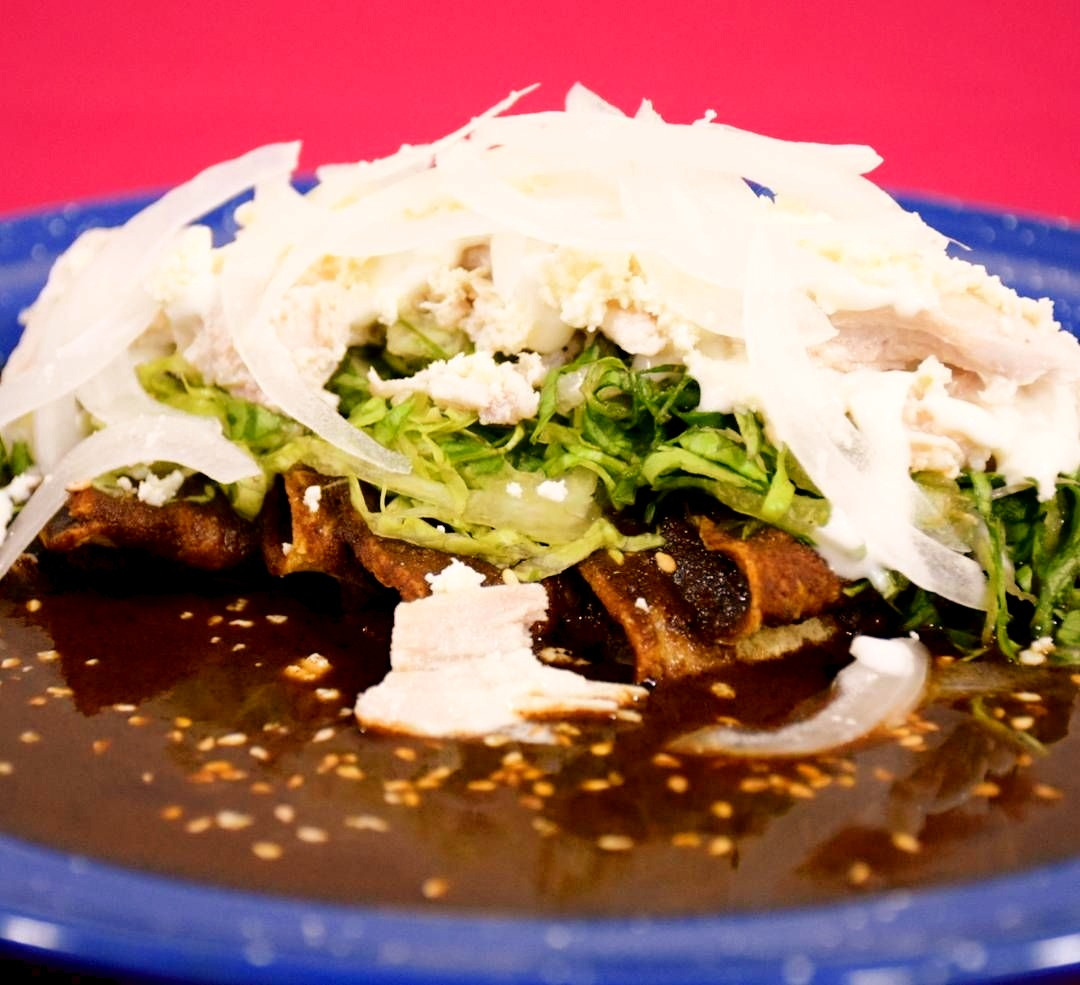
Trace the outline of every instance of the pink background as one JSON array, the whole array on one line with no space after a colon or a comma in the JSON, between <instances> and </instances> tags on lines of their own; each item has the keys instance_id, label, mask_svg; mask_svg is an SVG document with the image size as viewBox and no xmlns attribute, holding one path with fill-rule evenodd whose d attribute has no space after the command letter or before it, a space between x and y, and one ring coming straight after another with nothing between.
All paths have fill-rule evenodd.
<instances>
[{"instance_id":1,"label":"pink background","mask_svg":"<svg viewBox=\"0 0 1080 985\"><path fill-rule=\"evenodd\" d=\"M798 3L580 1L576 3L388 0L348 3L72 2L5 0L0 9L0 125L4 139L0 212L175 183L210 163L270 140L303 137L305 169L326 160L348 160L389 152L403 142L433 139L524 84L543 83L527 108L556 106L570 83L578 78L628 110L648 95L667 118L684 122L713 107L723 121L783 137L872 143L887 160L875 176L891 189L930 192L1019 211L1080 219L1080 9L1075 0L984 0Z\"/></svg>"}]
</instances>

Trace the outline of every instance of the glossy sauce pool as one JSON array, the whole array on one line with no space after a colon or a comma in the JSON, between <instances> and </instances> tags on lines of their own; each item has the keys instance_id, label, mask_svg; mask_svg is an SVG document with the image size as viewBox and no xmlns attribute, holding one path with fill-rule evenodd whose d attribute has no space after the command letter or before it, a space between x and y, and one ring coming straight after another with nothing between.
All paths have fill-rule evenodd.
<instances>
[{"instance_id":1,"label":"glossy sauce pool","mask_svg":"<svg viewBox=\"0 0 1080 985\"><path fill-rule=\"evenodd\" d=\"M1011 693L986 700L981 724L964 704L931 707L893 735L842 755L803 760L743 763L669 756L663 742L691 726L736 712L745 722L774 723L826 686L834 665L804 658L749 668L732 667L705 685L654 691L642 722L577 723L563 730L559 747L446 742L361 734L350 715L355 694L385 673L389 610L344 613L329 583L316 580L253 590L118 596L82 591L3 601L0 616L0 832L95 858L208 883L349 903L413 904L526 914L680 914L790 905L885 889L998 874L1080 853L1080 828L1074 816L1080 791L1080 738L1068 727L1077 705L1075 676L1062 670L1051 693ZM1040 737L1050 754L1035 756L1014 737L1017 730Z\"/></svg>"}]
</instances>

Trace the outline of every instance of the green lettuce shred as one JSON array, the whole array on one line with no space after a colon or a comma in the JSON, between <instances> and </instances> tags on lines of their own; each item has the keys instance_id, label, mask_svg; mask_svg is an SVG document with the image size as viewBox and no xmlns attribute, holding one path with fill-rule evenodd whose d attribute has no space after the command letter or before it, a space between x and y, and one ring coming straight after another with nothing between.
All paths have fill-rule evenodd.
<instances>
[{"instance_id":1,"label":"green lettuce shred","mask_svg":"<svg viewBox=\"0 0 1080 985\"><path fill-rule=\"evenodd\" d=\"M242 515L256 516L274 476L298 465L351 480L353 504L376 533L506 566L524 580L538 579L570 567L597 549L642 550L661 543L648 529L667 496L691 492L710 498L745 518L747 529L764 522L809 542L829 516L829 505L788 451L772 443L761 420L752 413L721 414L701 410L699 386L679 364L638 368L607 339L597 338L573 359L549 373L540 391L538 415L512 426L484 425L470 412L437 406L422 392L394 401L373 395L368 380L373 367L383 379L399 378L434 360L465 350L462 334L404 320L387 333L392 347L350 349L327 385L349 422L410 461L409 474L388 473L342 452L291 420L206 383L177 355L145 364L138 373L146 391L165 404L219 420L227 437L248 450L262 465L262 475L223 490ZM964 652L977 655L994 647L1014 662L1037 639L1053 640L1052 662L1080 664L1080 475L1060 477L1054 497L1041 502L1033 485L1011 488L994 472L966 472L955 480L916 475L925 494L922 528L946 545L975 555L987 573L989 586L986 613L960 608L897 578L889 599L906 630L939 630ZM0 477L17 468L26 452L15 447L0 460ZM561 496L543 495L542 483L556 482Z\"/></svg>"}]
</instances>

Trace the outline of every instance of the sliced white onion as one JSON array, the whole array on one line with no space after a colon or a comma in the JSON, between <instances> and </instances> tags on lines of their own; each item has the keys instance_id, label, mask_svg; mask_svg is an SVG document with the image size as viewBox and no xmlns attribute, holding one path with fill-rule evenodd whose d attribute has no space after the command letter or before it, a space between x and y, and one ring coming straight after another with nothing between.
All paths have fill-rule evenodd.
<instances>
[{"instance_id":1,"label":"sliced white onion","mask_svg":"<svg viewBox=\"0 0 1080 985\"><path fill-rule=\"evenodd\" d=\"M220 483L227 484L258 474L260 468L248 454L224 438L216 422L198 418L161 415L134 417L92 434L76 446L49 472L13 523L0 550L0 578L4 575L22 552L65 503L69 487L117 469L156 462L168 462L193 469Z\"/></svg>"},{"instance_id":2,"label":"sliced white onion","mask_svg":"<svg viewBox=\"0 0 1080 985\"><path fill-rule=\"evenodd\" d=\"M892 404L885 412L866 415L859 428L848 416L830 374L810 361L799 327L808 320L828 323L823 311L807 302L800 304L785 275L784 255L759 232L751 243L743 310L746 353L762 402L764 414L776 438L791 450L854 537L847 550L823 541L817 545L831 565L842 577L876 577L887 569L898 571L923 589L978 610L986 606L986 577L977 561L933 540L915 525L919 492L909 474L910 454L902 422L903 394L881 373L879 398Z\"/></svg>"},{"instance_id":3,"label":"sliced white onion","mask_svg":"<svg viewBox=\"0 0 1080 985\"><path fill-rule=\"evenodd\" d=\"M476 128L486 120L503 113L538 87L534 84L523 89L511 92L508 96L458 129L430 144L415 146L405 145L392 155L376 160L345 164L324 165L315 171L321 185L313 192L320 200L339 202L388 185L404 177L427 170L435 156L469 137Z\"/></svg>"},{"instance_id":4,"label":"sliced white onion","mask_svg":"<svg viewBox=\"0 0 1080 985\"><path fill-rule=\"evenodd\" d=\"M817 714L774 730L756 730L722 726L707 726L677 738L667 747L673 752L695 755L790 757L816 755L836 749L862 738L881 726L898 724L920 702L925 690L930 660L925 646L911 638L885 640L857 636L850 646L855 660L837 675L828 704Z\"/></svg>"},{"instance_id":5,"label":"sliced white onion","mask_svg":"<svg viewBox=\"0 0 1080 985\"><path fill-rule=\"evenodd\" d=\"M173 243L175 235L185 226L264 179L290 173L297 163L299 143L264 146L233 160L210 167L185 184L171 190L119 228L67 288L42 313L43 322L32 320L26 329L39 337L34 359L19 375L6 381L0 392L0 427L73 390L101 371L147 328L158 307L144 288L142 277Z\"/></svg>"}]
</instances>

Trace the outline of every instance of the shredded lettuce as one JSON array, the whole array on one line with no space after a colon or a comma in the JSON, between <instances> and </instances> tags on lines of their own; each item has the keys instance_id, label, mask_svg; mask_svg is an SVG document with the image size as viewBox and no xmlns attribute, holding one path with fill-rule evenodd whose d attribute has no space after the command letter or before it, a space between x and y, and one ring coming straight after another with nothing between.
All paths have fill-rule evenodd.
<instances>
[{"instance_id":1,"label":"shredded lettuce","mask_svg":"<svg viewBox=\"0 0 1080 985\"><path fill-rule=\"evenodd\" d=\"M1021 661L1025 649L1038 639L1054 643L1047 662L1066 665L1080 664L1080 474L1059 477L1054 496L1041 502L1034 484L1011 488L999 473L968 471L950 485L954 512L979 525L971 548L989 577L988 608L983 615L951 605L909 585L898 591L892 602L903 615L905 629L943 631L957 649L974 656L995 648L1012 661ZM940 478L935 484L940 493L945 484Z\"/></svg>"},{"instance_id":2,"label":"shredded lettuce","mask_svg":"<svg viewBox=\"0 0 1080 985\"><path fill-rule=\"evenodd\" d=\"M811 543L830 507L788 451L771 443L759 418L749 413L725 414L700 412L698 386L681 365L635 368L626 355L601 338L546 376L536 417L513 426L481 425L473 413L435 405L423 392L396 401L372 395L367 370L391 379L443 355L458 342L452 334L431 339L409 324L399 328L397 350L351 349L327 385L346 420L410 462L410 473L388 472L344 453L290 419L207 384L176 355L146 364L139 370L144 389L164 404L219 419L227 437L246 448L260 463L264 475L224 489L242 515L256 516L273 477L299 464L352 480L354 505L375 533L509 567L523 580L538 579L570 567L597 549L640 550L660 544L658 535L623 533L620 515L648 528L667 496L692 490L724 505L753 525L766 522ZM1060 478L1054 498L1041 503L1034 485L1010 488L996 472L967 472L955 481L927 475L916 476L925 496L921 527L944 544L975 555L988 575L990 590L986 614L956 606L897 578L889 599L907 630L940 630L961 650L975 655L994 647L1015 662L1035 639L1050 638L1053 663L1080 663L1080 475ZM0 461L0 478L27 454L16 447ZM560 483L561 497L545 498L540 489L543 482Z\"/></svg>"},{"instance_id":3,"label":"shredded lettuce","mask_svg":"<svg viewBox=\"0 0 1080 985\"><path fill-rule=\"evenodd\" d=\"M0 436L0 487L6 486L17 476L25 472L33 463L33 458L28 443L20 440L14 441L9 449Z\"/></svg>"}]
</instances>

